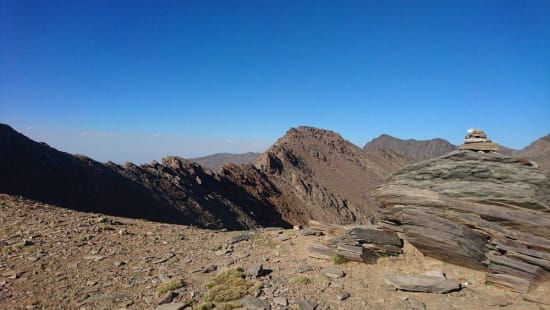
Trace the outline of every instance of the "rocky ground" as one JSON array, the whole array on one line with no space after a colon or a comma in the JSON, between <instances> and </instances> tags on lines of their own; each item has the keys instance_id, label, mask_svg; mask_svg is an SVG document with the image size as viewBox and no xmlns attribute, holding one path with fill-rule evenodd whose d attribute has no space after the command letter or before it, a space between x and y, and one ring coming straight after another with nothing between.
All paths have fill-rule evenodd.
<instances>
[{"instance_id":1,"label":"rocky ground","mask_svg":"<svg viewBox=\"0 0 550 310\"><path fill-rule=\"evenodd\" d=\"M0 309L156 309L162 302L167 309L178 309L177 302L194 309L207 309L213 305L208 300L223 297L240 296L243 288L252 295L243 299L215 303L219 309L247 306L270 306L275 309L312 309L316 304L318 309L550 309L546 306L526 301L518 294L485 284L483 273L445 263L426 257L406 243L404 254L398 257L382 257L374 265L351 262L336 266L333 262L309 258L307 248L309 244L322 241L323 236L304 236L303 231L288 229L264 229L252 231L219 231L199 229L187 226L165 224L72 211L12 196L0 195ZM465 286L462 290L446 294L398 292L383 279L389 274L422 274L440 269L448 278L457 280ZM233 275L238 276L223 284L224 276L228 279ZM260 263L264 271L258 270ZM236 270L241 266L244 272Z\"/></svg>"}]
</instances>

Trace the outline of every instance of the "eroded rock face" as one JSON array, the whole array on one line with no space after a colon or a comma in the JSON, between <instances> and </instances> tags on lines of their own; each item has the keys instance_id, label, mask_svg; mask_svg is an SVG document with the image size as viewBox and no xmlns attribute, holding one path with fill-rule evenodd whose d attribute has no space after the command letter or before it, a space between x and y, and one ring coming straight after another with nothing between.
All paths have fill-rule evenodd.
<instances>
[{"instance_id":1,"label":"eroded rock face","mask_svg":"<svg viewBox=\"0 0 550 310\"><path fill-rule=\"evenodd\" d=\"M375 202L369 191L374 189L392 173L402 167L406 161L402 156L390 151L378 151L367 154L359 148L332 131L303 126L290 129L285 136L280 139L254 162L254 166L266 175L286 197L288 204L294 215L292 219L294 223L306 224L310 219L319 220L338 224L361 223L368 223L375 210Z\"/></svg>"},{"instance_id":2,"label":"eroded rock face","mask_svg":"<svg viewBox=\"0 0 550 310\"><path fill-rule=\"evenodd\" d=\"M405 238L425 254L453 263L477 269L489 271L488 280L525 293L533 283L545 279L550 269L550 176L548 171L531 166L528 162L495 153L486 154L469 151L455 151L445 156L406 167L396 174L376 192L376 198L381 203L380 220L397 230L403 232Z\"/></svg>"}]
</instances>

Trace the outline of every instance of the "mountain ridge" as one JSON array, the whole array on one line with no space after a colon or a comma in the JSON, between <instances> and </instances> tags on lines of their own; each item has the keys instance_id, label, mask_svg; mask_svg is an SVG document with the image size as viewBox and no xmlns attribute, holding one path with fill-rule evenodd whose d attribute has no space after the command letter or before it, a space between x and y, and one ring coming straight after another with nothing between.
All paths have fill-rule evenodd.
<instances>
[{"instance_id":1,"label":"mountain ridge","mask_svg":"<svg viewBox=\"0 0 550 310\"><path fill-rule=\"evenodd\" d=\"M239 165L242 164L247 164L253 162L262 153L252 152L248 152L244 153L216 153L200 157L190 158L190 160L199 164L213 171L218 171L224 164L231 163Z\"/></svg>"},{"instance_id":2,"label":"mountain ridge","mask_svg":"<svg viewBox=\"0 0 550 310\"><path fill-rule=\"evenodd\" d=\"M0 124L0 148L7 151L0 153L0 192L29 198L81 211L93 212L210 228L248 229L260 226L288 226L292 224L304 224L313 219L345 224L354 223L371 223L378 205L372 197L372 192L395 172L423 157L437 155L443 148L425 146L427 142L449 147L449 143L440 138L426 141L402 140L386 135L380 136L385 140L390 139L398 147L383 149L380 143L369 143L366 151L350 142L334 131L305 126L292 128L266 151L249 164L225 163L215 172L195 162L176 156L165 157L162 161L139 165L128 163L120 165L111 162L100 163L82 155L71 155L25 137L7 125ZM533 157L541 161L541 167L547 167L549 136L545 136L523 150L513 152L518 157ZM424 153L409 157L398 152L400 140L422 146Z\"/></svg>"},{"instance_id":3,"label":"mountain ridge","mask_svg":"<svg viewBox=\"0 0 550 310\"><path fill-rule=\"evenodd\" d=\"M441 138L433 138L429 140L401 139L387 134L383 134L364 145L363 150L367 152L371 152L382 149L387 150L392 150L402 155L411 159L411 161L416 162L444 155L458 148L446 140Z\"/></svg>"}]
</instances>

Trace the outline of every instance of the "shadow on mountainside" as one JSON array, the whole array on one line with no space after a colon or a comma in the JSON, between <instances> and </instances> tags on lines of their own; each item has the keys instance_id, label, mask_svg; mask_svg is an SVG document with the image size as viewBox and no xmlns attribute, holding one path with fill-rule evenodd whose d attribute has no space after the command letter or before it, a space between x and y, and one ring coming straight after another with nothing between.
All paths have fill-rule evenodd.
<instances>
[{"instance_id":1,"label":"shadow on mountainside","mask_svg":"<svg viewBox=\"0 0 550 310\"><path fill-rule=\"evenodd\" d=\"M170 184L173 180L163 177L162 173L150 173L144 177L129 178L126 169L113 164L102 164L84 156L67 154L50 147L44 143L38 143L17 132L7 125L0 124L0 172L0 193L17 195L79 211L91 212L170 223L193 225L210 228L245 229L266 225L289 226L272 207L256 199L237 184L232 183L200 168L200 176L186 171L173 171L178 181L186 184L196 182L185 193L175 190ZM134 165L126 165L143 171L148 170ZM197 176L205 181L196 184ZM181 166L183 170L189 167Z\"/></svg>"}]
</instances>

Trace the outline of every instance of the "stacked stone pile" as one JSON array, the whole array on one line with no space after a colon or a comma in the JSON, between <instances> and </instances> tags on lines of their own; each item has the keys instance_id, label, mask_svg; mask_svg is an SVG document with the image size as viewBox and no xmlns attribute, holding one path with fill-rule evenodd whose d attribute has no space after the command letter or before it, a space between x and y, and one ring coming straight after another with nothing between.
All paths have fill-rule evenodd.
<instances>
[{"instance_id":1,"label":"stacked stone pile","mask_svg":"<svg viewBox=\"0 0 550 310\"><path fill-rule=\"evenodd\" d=\"M498 145L494 143L489 139L484 131L480 129L476 129L472 128L473 129L468 129L467 134L464 140L464 144L460 145L459 148L461 150L469 150L483 152L497 152L499 149Z\"/></svg>"}]
</instances>

